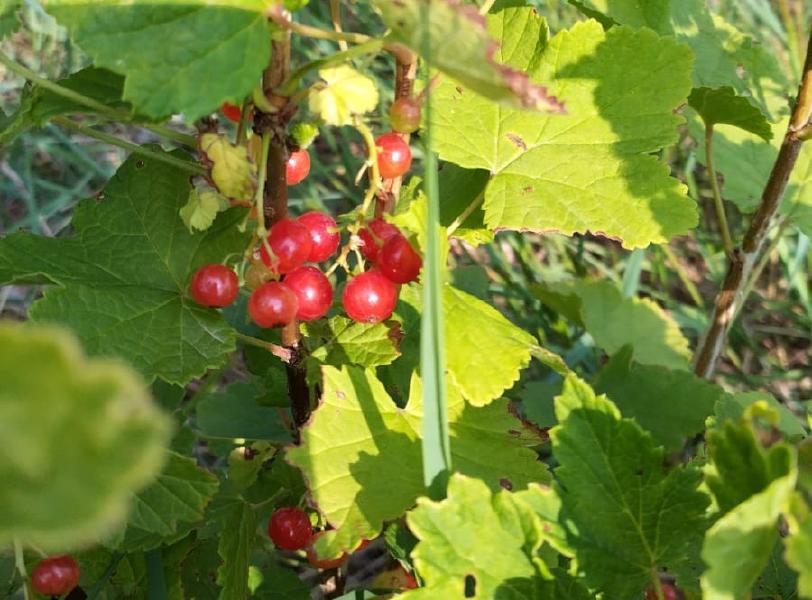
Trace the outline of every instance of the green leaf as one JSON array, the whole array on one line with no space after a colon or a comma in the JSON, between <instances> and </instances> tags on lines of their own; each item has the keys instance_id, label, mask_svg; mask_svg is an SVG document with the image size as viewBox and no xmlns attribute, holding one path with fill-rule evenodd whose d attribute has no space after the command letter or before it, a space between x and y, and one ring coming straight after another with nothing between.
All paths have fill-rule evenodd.
<instances>
[{"instance_id":1,"label":"green leaf","mask_svg":"<svg viewBox=\"0 0 812 600\"><path fill-rule=\"evenodd\" d=\"M724 396L724 390L695 376L691 372L652 365L641 365L632 362L632 350L629 345L613 356L599 373L594 385L595 393L606 394L626 417L634 418L641 427L652 434L655 442L664 446L667 452L677 451L683 446L685 439L702 431L707 417L713 413L715 404Z\"/></svg>"},{"instance_id":2,"label":"green leaf","mask_svg":"<svg viewBox=\"0 0 812 600\"><path fill-rule=\"evenodd\" d=\"M168 117L174 113L183 113L190 123L213 111L225 101L238 102L251 92L270 58L269 29L262 0L227 0L213 4L200 0L190 0L174 3L130 2L126 0L98 0L91 5L85 0L45 0L44 6L61 24L67 27L73 40L92 57L96 65L126 76L124 95L143 114L156 118Z\"/></svg>"},{"instance_id":3,"label":"green leaf","mask_svg":"<svg viewBox=\"0 0 812 600\"><path fill-rule=\"evenodd\" d=\"M337 556L343 551L356 547L362 538L370 539L380 533L383 522L401 516L424 492L419 434L423 412L422 387L415 375L412 382L410 402L404 410L397 407L371 372L346 365L341 370L325 365L322 369L323 381L322 402L308 425L301 430L302 445L287 449L287 460L302 470L313 500L328 522L337 529L319 538L318 554L325 557ZM539 441L524 437L520 423L509 413L506 401L495 401L483 409L467 405L452 386L449 390L449 421L452 461L457 472L482 479L493 490L507 484L518 491L533 481L546 481L548 477L544 466L536 460L535 453L524 447ZM398 475L381 477L382 471Z\"/></svg>"},{"instance_id":4,"label":"green leaf","mask_svg":"<svg viewBox=\"0 0 812 600\"><path fill-rule=\"evenodd\" d=\"M21 0L0 0L0 39L5 37L16 31L20 24L18 17L18 12L21 5Z\"/></svg>"},{"instance_id":5,"label":"green leaf","mask_svg":"<svg viewBox=\"0 0 812 600\"><path fill-rule=\"evenodd\" d=\"M184 223L190 232L199 231L204 231L210 228L218 214L226 210L229 206L228 201L214 190L202 191L195 188L190 191L188 202L180 209L179 214Z\"/></svg>"},{"instance_id":6,"label":"green leaf","mask_svg":"<svg viewBox=\"0 0 812 600\"><path fill-rule=\"evenodd\" d=\"M691 97L691 105L703 106L707 93L712 96L715 116L733 120L733 124L768 137L770 103L765 96L765 87L785 84L780 68L767 50L759 47L748 37L743 35L719 16L712 13L704 0L651 0L643 3L633 0L582 0L574 4L610 18L613 22L637 28L648 27L664 36L672 36L677 40L690 46L695 56L692 77L694 86L699 95ZM726 119L715 122L731 122Z\"/></svg>"},{"instance_id":7,"label":"green leaf","mask_svg":"<svg viewBox=\"0 0 812 600\"><path fill-rule=\"evenodd\" d=\"M290 443L291 439L289 430L284 425L280 411L275 408L261 406L257 401L264 391L250 382L235 382L227 387L221 392L216 392L205 395L196 407L197 426L201 435L205 437L230 439L239 438L268 441L278 444Z\"/></svg>"},{"instance_id":8,"label":"green leaf","mask_svg":"<svg viewBox=\"0 0 812 600\"><path fill-rule=\"evenodd\" d=\"M252 91L270 58L269 27L263 0L224 0L215 4L202 0L187 0L174 4L147 2L132 3L128 0L45 0L45 7L60 23L67 27L73 40L94 59L95 64L126 76L124 98L132 103L139 112L154 118L168 117L174 113L183 113L189 122L211 113L225 101L238 103Z\"/></svg>"},{"instance_id":9,"label":"green leaf","mask_svg":"<svg viewBox=\"0 0 812 600\"><path fill-rule=\"evenodd\" d=\"M249 598L251 594L249 588L249 569L251 553L255 542L258 523L257 515L250 505L241 501L235 502L225 517L218 547L218 553L223 562L217 573L217 582L221 585L220 600L230 600L240 598Z\"/></svg>"},{"instance_id":10,"label":"green leaf","mask_svg":"<svg viewBox=\"0 0 812 600\"><path fill-rule=\"evenodd\" d=\"M19 109L0 124L0 144L8 144L16 137L29 129L43 126L51 117L70 114L94 114L94 110L36 85L27 84L23 91L23 95ZM62 87L76 92L127 114L130 112L130 105L121 100L124 82L122 77L105 69L90 67L79 71L57 82Z\"/></svg>"},{"instance_id":11,"label":"green leaf","mask_svg":"<svg viewBox=\"0 0 812 600\"><path fill-rule=\"evenodd\" d=\"M688 99L690 106L696 110L706 125L714 126L720 124L727 124L753 133L766 141L770 140L773 135L771 125L766 119L761 110L752 104L748 98L736 95L735 90L729 86L717 89L702 87L693 89Z\"/></svg>"},{"instance_id":12,"label":"green leaf","mask_svg":"<svg viewBox=\"0 0 812 600\"><path fill-rule=\"evenodd\" d=\"M353 321L345 317L339 316L327 320L313 321L305 324L308 337L318 337L325 341L311 352L312 358L322 363L337 366L344 364L352 364L367 367L390 364L400 355L398 347L401 334L396 323L363 324Z\"/></svg>"},{"instance_id":13,"label":"green leaf","mask_svg":"<svg viewBox=\"0 0 812 600\"><path fill-rule=\"evenodd\" d=\"M410 529L420 540L412 554L413 561L425 584L424 590L402 594L403 599L424 596L442 598L465 598L466 577L474 577L476 584L476 597L491 598L496 590L508 580L533 578L548 568L535 556L543 540L542 524L530 507L506 491L494 494L485 483L455 473L449 480L447 498L440 502L433 502L424 497L418 499L416 508L408 513L407 520Z\"/></svg>"},{"instance_id":14,"label":"green leaf","mask_svg":"<svg viewBox=\"0 0 812 600\"><path fill-rule=\"evenodd\" d=\"M114 543L117 549L128 552L146 551L163 544L170 544L184 537L198 524L203 520L205 509L218 489L218 481L213 475L198 467L195 460L170 451L166 465L154 483L134 496L126 529Z\"/></svg>"},{"instance_id":15,"label":"green leaf","mask_svg":"<svg viewBox=\"0 0 812 600\"><path fill-rule=\"evenodd\" d=\"M787 444L776 444L766 451L761 445L752 427L748 422L734 423L727 421L720 428L709 431L707 437L709 454L712 462L706 467L706 483L713 493L720 512L724 514L766 488L771 482L790 473L794 460Z\"/></svg>"},{"instance_id":16,"label":"green leaf","mask_svg":"<svg viewBox=\"0 0 812 600\"><path fill-rule=\"evenodd\" d=\"M229 198L248 200L253 198L257 185L257 167L252 161L246 146L232 144L227 136L213 133L204 133L200 138L199 144L201 152L211 165L211 179L221 194Z\"/></svg>"},{"instance_id":17,"label":"green leaf","mask_svg":"<svg viewBox=\"0 0 812 600\"><path fill-rule=\"evenodd\" d=\"M556 474L561 486L562 507L560 521L568 531L568 541L575 551L579 569L584 575L586 584L617 600L636 599L650 580L652 572L661 566L672 570L686 559L686 550L702 535L707 498L698 488L701 473L694 469L679 467L666 474L663 469L663 452L635 422L621 417L616 407L603 396L598 396L573 374L566 378L561 396L556 399L556 414L560 424L550 431L554 455L559 464Z\"/></svg>"},{"instance_id":18,"label":"green leaf","mask_svg":"<svg viewBox=\"0 0 812 600\"><path fill-rule=\"evenodd\" d=\"M773 125L774 138L770 144L753 134L730 126L722 125L715 128L713 154L716 169L723 174L722 196L733 202L744 212L754 211L758 205L788 125L786 117ZM805 234L812 235L812 146L803 144L798 160L791 174L780 209L780 214L787 217ZM690 131L693 137L700 139L703 133L698 122L690 121ZM697 151L700 162L705 163L704 148L700 147Z\"/></svg>"},{"instance_id":19,"label":"green leaf","mask_svg":"<svg viewBox=\"0 0 812 600\"><path fill-rule=\"evenodd\" d=\"M778 537L778 523L780 515L787 504L795 484L797 473L794 455L784 446L784 452L790 463L786 474L773 480L764 490L753 495L722 516L707 532L701 555L708 567L701 579L704 598L708 600L737 600L748 595L756 579L767 564Z\"/></svg>"},{"instance_id":20,"label":"green leaf","mask_svg":"<svg viewBox=\"0 0 812 600\"><path fill-rule=\"evenodd\" d=\"M374 80L346 65L319 70L319 75L324 82L316 86L309 96L309 110L316 114L327 124L336 126L353 125L353 115L363 115L377 108L379 98L377 89Z\"/></svg>"},{"instance_id":21,"label":"green leaf","mask_svg":"<svg viewBox=\"0 0 812 600\"><path fill-rule=\"evenodd\" d=\"M278 564L273 563L269 569L263 572L263 582L256 591L254 597L260 600L310 600L311 598L309 586L299 579L295 572Z\"/></svg>"},{"instance_id":22,"label":"green leaf","mask_svg":"<svg viewBox=\"0 0 812 600\"><path fill-rule=\"evenodd\" d=\"M486 170L470 170L461 168L453 163L448 162L443 164L439 174L440 208L440 221L443 226L448 227L464 214L470 205L479 199L484 199L484 191L490 176ZM470 212L469 216L462 220L453 232L452 236L463 240L470 244L475 246L493 241L493 233L486 228L484 221L484 212L480 206Z\"/></svg>"},{"instance_id":23,"label":"green leaf","mask_svg":"<svg viewBox=\"0 0 812 600\"><path fill-rule=\"evenodd\" d=\"M501 313L485 302L447 285L443 289L443 302L445 326L445 350L449 381L458 388L464 397L475 406L482 406L497 398L519 378L520 371L529 364L531 347L535 345L534 338L508 321ZM421 311L420 288L416 286L402 288L400 314L405 314L404 327L407 337L406 343L415 344L415 317Z\"/></svg>"},{"instance_id":24,"label":"green leaf","mask_svg":"<svg viewBox=\"0 0 812 600\"><path fill-rule=\"evenodd\" d=\"M802 498L796 495L794 499L793 506L788 519L790 532L785 542L786 546L785 558L788 564L800 574L798 582L798 591L801 597L812 597L812 512L808 506L804 504Z\"/></svg>"},{"instance_id":25,"label":"green leaf","mask_svg":"<svg viewBox=\"0 0 812 600\"><path fill-rule=\"evenodd\" d=\"M621 240L626 248L644 247L650 243L661 243L692 228L697 222L696 207L686 196L686 188L670 176L668 167L650 154L677 141L677 127L683 119L673 112L684 101L690 89L690 50L648 30L635 31L618 26L605 33L597 22L581 23L545 42L543 20L531 8L509 9L488 17L489 28L501 34L502 48L497 57L516 68L529 70L532 80L543 81L565 102L568 114L544 116L503 107L474 94L454 81L444 80L434 93L436 108L431 121L440 158L470 169L485 169L492 174L484 199L485 222L490 228L561 232L567 234L592 232ZM535 52L528 52L528 38L539 40Z\"/></svg>"},{"instance_id":26,"label":"green leaf","mask_svg":"<svg viewBox=\"0 0 812 600\"><path fill-rule=\"evenodd\" d=\"M81 203L75 208L72 237L48 238L18 232L0 240L0 283L35 284L59 284L33 305L29 317L39 321L56 321L68 325L77 333L90 354L122 356L150 380L159 377L170 383L182 384L222 364L235 348L234 332L217 311L201 308L185 296L187 282L196 268L209 262L220 262L228 254L245 250L249 233L241 233L237 227L244 217L244 209L233 209L223 213L206 233L190 235L177 213L188 198L190 188L187 173L164 164L132 156L121 167L100 196Z\"/></svg>"},{"instance_id":27,"label":"green leaf","mask_svg":"<svg viewBox=\"0 0 812 600\"><path fill-rule=\"evenodd\" d=\"M419 55L424 49L424 38L428 38L431 53L430 60L432 66L479 95L497 102L517 106L530 107L553 112L561 112L563 108L560 102L549 94L544 86L528 79L524 72L503 64L498 50L494 53L494 41L483 20L472 7L466 7L448 0L430 3L428 30L424 27L423 9L429 5L421 0L374 0L390 30L389 39L407 46ZM514 40L501 40L504 47L522 46L525 53L531 53L546 41L547 33L546 25L534 25L528 32Z\"/></svg>"},{"instance_id":28,"label":"green leaf","mask_svg":"<svg viewBox=\"0 0 812 600\"><path fill-rule=\"evenodd\" d=\"M780 540L775 544L767 565L753 587L753 597L766 599L779 598L792 598L798 595L798 574L784 561L784 545Z\"/></svg>"},{"instance_id":29,"label":"green leaf","mask_svg":"<svg viewBox=\"0 0 812 600\"><path fill-rule=\"evenodd\" d=\"M624 298L619 290L609 281L577 280L535 287L534 292L542 301L559 311L563 301L567 307L565 316L580 321L594 339L596 345L611 355L620 351L623 346L630 345L633 349L633 360L640 364L659 365L673 369L687 370L690 353L688 341L682 334L676 322L652 300L641 298Z\"/></svg>"},{"instance_id":30,"label":"green leaf","mask_svg":"<svg viewBox=\"0 0 812 600\"><path fill-rule=\"evenodd\" d=\"M10 544L14 539L48 548L64 548L87 543L124 522L131 494L146 485L161 468L164 448L169 440L170 421L150 402L145 383L131 369L112 361L85 358L74 338L61 328L4 323L0 325L0 379L2 386L0 397L0 473L4 484L0 490L0 546Z\"/></svg>"},{"instance_id":31,"label":"green leaf","mask_svg":"<svg viewBox=\"0 0 812 600\"><path fill-rule=\"evenodd\" d=\"M726 420L737 422L743 417L747 408L758 402L766 403L768 408L778 413L778 421L777 426L782 433L789 438L798 438L807 434L802 422L783 404L778 401L769 393L761 391L755 392L743 392L732 394L726 394L717 401L714 410L714 417L709 425L720 424Z\"/></svg>"}]
</instances>

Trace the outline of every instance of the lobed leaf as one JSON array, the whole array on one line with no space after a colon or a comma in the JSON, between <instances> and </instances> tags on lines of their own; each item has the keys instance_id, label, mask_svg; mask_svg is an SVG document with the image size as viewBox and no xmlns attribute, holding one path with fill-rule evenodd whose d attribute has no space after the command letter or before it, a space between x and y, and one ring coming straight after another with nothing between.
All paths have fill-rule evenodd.
<instances>
[{"instance_id":1,"label":"lobed leaf","mask_svg":"<svg viewBox=\"0 0 812 600\"><path fill-rule=\"evenodd\" d=\"M622 418L616 407L603 396L596 396L591 388L573 375L566 377L561 395L556 400L556 412L559 424L550 431L554 456L560 465L556 471L562 504L560 521L567 531L567 541L575 552L579 570L589 587L601 591L608 597L621 600L638 598L658 567L674 569L686 560L688 550L701 538L705 522L704 515L708 502L707 496L699 490L700 474L693 468L679 467L666 474L663 465L663 453L633 420Z\"/></svg>"},{"instance_id":2,"label":"lobed leaf","mask_svg":"<svg viewBox=\"0 0 812 600\"><path fill-rule=\"evenodd\" d=\"M320 556L335 557L343 551L354 549L363 538L369 539L380 533L384 521L396 518L408 510L425 490L422 475L419 432L423 413L421 384L415 375L412 382L410 401L404 410L396 406L372 372L346 365L339 369L328 366L322 367L323 389L321 404L306 427L301 430L301 445L288 449L287 460L303 471L313 501L330 524L336 528L320 538L316 548ZM460 395L449 388L449 423L452 459L457 472L482 479L492 490L507 484L514 489L522 489L531 482L548 480L544 466L535 459L535 453L523 446L535 443L522 435L520 423L508 412L506 401L496 401L486 407L475 408L465 403ZM381 477L382 469L394 476Z\"/></svg>"},{"instance_id":3,"label":"lobed leaf","mask_svg":"<svg viewBox=\"0 0 812 600\"><path fill-rule=\"evenodd\" d=\"M497 58L514 67L529 71L532 80L544 81L567 106L567 115L540 115L503 107L450 80L442 80L436 91L431 123L439 157L468 169L486 169L493 175L485 190L485 222L489 228L560 232L566 234L591 232L620 240L626 248L644 247L650 243L662 243L696 225L696 209L686 195L686 188L669 176L668 167L649 154L675 142L680 118L673 111L689 94L691 55L687 47L649 31L615 27L605 33L596 21L581 23L546 42L546 24L529 8L506 9L487 18L490 30L499 33L503 44ZM537 41L533 52L528 52L528 42Z\"/></svg>"},{"instance_id":4,"label":"lobed leaf","mask_svg":"<svg viewBox=\"0 0 812 600\"><path fill-rule=\"evenodd\" d=\"M374 0L374 4L382 13L383 19L390 31L389 36L390 40L404 45L420 55L424 50L424 39L428 40L431 53L430 57L432 66L483 97L508 105L533 108L557 113L564 112L564 105L547 92L547 88L534 82L521 70L501 63L497 44L492 37L484 20L473 6L467 6L453 0L442 0L429 3L425 0ZM539 39L528 39L528 48L533 49ZM423 13L428 10L428 29Z\"/></svg>"},{"instance_id":5,"label":"lobed leaf","mask_svg":"<svg viewBox=\"0 0 812 600\"><path fill-rule=\"evenodd\" d=\"M46 0L44 4L47 11L68 29L74 42L92 57L96 66L106 68L125 76L124 99L130 101L140 113L158 120L181 112L190 123L214 111L225 101L238 103L251 92L270 58L269 29L264 0L220 0L216 3L200 0L178 0L172 3L134 2L127 0Z\"/></svg>"},{"instance_id":6,"label":"lobed leaf","mask_svg":"<svg viewBox=\"0 0 812 600\"><path fill-rule=\"evenodd\" d=\"M613 356L600 371L594 384L595 393L606 394L626 417L634 418L641 427L651 433L656 443L663 445L668 453L681 449L686 439L702 431L707 417L713 413L715 407L724 395L724 390L697 377L688 371L670 369L657 365L643 365L632 362L632 350L629 345Z\"/></svg>"},{"instance_id":7,"label":"lobed leaf","mask_svg":"<svg viewBox=\"0 0 812 600\"><path fill-rule=\"evenodd\" d=\"M170 421L150 402L144 382L129 368L112 361L86 358L73 337L61 328L3 323L0 327L0 451L0 475L5 483L0 490L0 545L10 544L14 539L48 548L66 548L88 543L123 523L131 495L149 482L160 470L164 449L169 440Z\"/></svg>"},{"instance_id":8,"label":"lobed leaf","mask_svg":"<svg viewBox=\"0 0 812 600\"><path fill-rule=\"evenodd\" d=\"M187 173L158 162L132 156L119 169L99 197L83 201L75 208L72 237L48 238L20 232L0 239L0 282L22 284L57 284L30 308L32 320L64 323L74 329L90 354L123 356L150 380L159 377L170 383L182 384L223 363L235 347L234 332L217 311L201 308L185 296L187 283L196 268L206 263L222 261L227 255L245 250L249 233L237 230L245 211L236 208L223 213L206 233L190 234L177 214L188 198L190 187Z\"/></svg>"},{"instance_id":9,"label":"lobed leaf","mask_svg":"<svg viewBox=\"0 0 812 600\"><path fill-rule=\"evenodd\" d=\"M194 459L169 451L164 468L153 483L133 497L126 528L112 544L120 551L129 552L145 551L180 540L201 523L204 517L204 510L218 489L218 482L215 476L197 466Z\"/></svg>"}]
</instances>

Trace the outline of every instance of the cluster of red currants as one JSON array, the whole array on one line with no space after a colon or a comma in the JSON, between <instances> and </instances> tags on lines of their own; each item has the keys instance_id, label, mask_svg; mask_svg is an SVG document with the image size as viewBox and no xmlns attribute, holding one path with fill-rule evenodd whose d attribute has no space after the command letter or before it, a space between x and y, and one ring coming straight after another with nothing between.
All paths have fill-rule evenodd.
<instances>
[{"instance_id":1,"label":"cluster of red currants","mask_svg":"<svg viewBox=\"0 0 812 600\"><path fill-rule=\"evenodd\" d=\"M310 211L295 219L283 219L273 224L268 233L267 242L260 245L257 257L265 267L254 265L246 271L246 284L253 290L248 303L248 312L254 323L265 328L287 325L295 320L310 321L323 317L333 304L334 289L324 272L311 264L325 262L336 253L340 243L340 233L336 221L324 212ZM416 280L422 266L422 259L398 228L382 219L374 219L358 232L359 250L372 268L349 279L342 294L342 304L347 315L357 322L374 323L390 318L397 302L400 285ZM208 307L224 307L233 303L239 292L240 283L235 272L223 264L208 264L199 268L192 277L190 291L195 302ZM379 171L384 179L402 176L410 168L412 157L408 144L396 133L386 133L376 140ZM310 169L310 157L305 149L292 152L287 164L286 175L288 185L295 185L306 178Z\"/></svg>"}]
</instances>

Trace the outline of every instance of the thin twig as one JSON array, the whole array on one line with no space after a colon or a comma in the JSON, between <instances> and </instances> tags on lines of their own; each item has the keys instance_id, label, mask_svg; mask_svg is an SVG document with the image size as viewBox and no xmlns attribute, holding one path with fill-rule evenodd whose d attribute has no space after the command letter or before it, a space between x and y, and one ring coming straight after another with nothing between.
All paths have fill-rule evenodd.
<instances>
[{"instance_id":1,"label":"thin twig","mask_svg":"<svg viewBox=\"0 0 812 600\"><path fill-rule=\"evenodd\" d=\"M341 20L340 1L338 0L330 0L331 16L335 32L343 33L343 29ZM338 44L341 51L346 51L348 47L346 40L339 40Z\"/></svg>"},{"instance_id":2,"label":"thin twig","mask_svg":"<svg viewBox=\"0 0 812 600\"><path fill-rule=\"evenodd\" d=\"M451 223L447 229L447 235L450 237L481 204L484 200L485 194L484 188L455 220Z\"/></svg>"},{"instance_id":3,"label":"thin twig","mask_svg":"<svg viewBox=\"0 0 812 600\"><path fill-rule=\"evenodd\" d=\"M807 126L812 116L812 31L809 38L803 75L791 121L783 140L780 150L761 197L761 202L744 237L741 249L734 249L723 284L717 295L709 327L702 339L695 356L694 371L700 377L711 379L718 358L725 348L727 335L740 306L746 299L745 289L761 252L774 218L780 206L789 178L798 158L803 141L798 138L797 132Z\"/></svg>"},{"instance_id":4,"label":"thin twig","mask_svg":"<svg viewBox=\"0 0 812 600\"><path fill-rule=\"evenodd\" d=\"M133 123L133 118L131 114L112 108L96 100L40 76L35 72L16 62L0 51L0 62L12 71L44 89L78 104L89 108L103 116L115 121L133 124L180 143L192 147L196 147L196 141L194 137L158 125L145 123Z\"/></svg>"},{"instance_id":5,"label":"thin twig","mask_svg":"<svg viewBox=\"0 0 812 600\"><path fill-rule=\"evenodd\" d=\"M169 154L157 152L106 133L94 129L67 118L58 116L51 119L54 124L77 132L87 136L143 156L147 158L161 162L186 171L194 175L203 176L207 174L206 169L199 165L173 156Z\"/></svg>"},{"instance_id":6,"label":"thin twig","mask_svg":"<svg viewBox=\"0 0 812 600\"><path fill-rule=\"evenodd\" d=\"M244 343L268 350L270 353L279 358L285 363L289 363L291 359L291 351L288 349L273 343L237 332L236 335L237 339Z\"/></svg>"},{"instance_id":7,"label":"thin twig","mask_svg":"<svg viewBox=\"0 0 812 600\"><path fill-rule=\"evenodd\" d=\"M332 40L338 42L343 41L355 44L362 44L371 40L370 36L364 34L352 32L330 31L295 22L290 19L288 13L283 9L281 5L274 5L267 12L268 16L277 24L281 27L302 36L318 39Z\"/></svg>"},{"instance_id":8,"label":"thin twig","mask_svg":"<svg viewBox=\"0 0 812 600\"><path fill-rule=\"evenodd\" d=\"M722 198L717 174L714 166L713 153L713 123L708 123L705 127L705 141L706 163L714 201L714 205L719 226L723 240L723 246L726 254L729 258L733 255L734 247L725 211L724 203Z\"/></svg>"}]
</instances>

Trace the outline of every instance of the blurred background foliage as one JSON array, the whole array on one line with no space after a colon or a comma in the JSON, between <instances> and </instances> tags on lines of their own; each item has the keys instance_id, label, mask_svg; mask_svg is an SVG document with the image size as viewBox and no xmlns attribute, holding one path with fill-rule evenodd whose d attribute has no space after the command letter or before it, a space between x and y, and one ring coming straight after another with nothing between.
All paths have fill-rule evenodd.
<instances>
[{"instance_id":1,"label":"blurred background foliage","mask_svg":"<svg viewBox=\"0 0 812 600\"><path fill-rule=\"evenodd\" d=\"M546 347L564 356L571 367L591 376L601 367L602 355L584 328L544 305L535 292L536 286L576 275L610 280L626 296L649 297L671 313L693 344L704 327L726 266L719 231L715 228L710 187L705 169L697 163L697 145L685 135L681 143L666 152L674 174L686 183L704 218L690 236L674 239L669 245L628 252L610 240L590 236L532 235L509 232L498 233L494 242L474 248L456 240L452 247L453 280L457 286L493 303L514 322L538 337ZM719 381L732 390L766 389L794 409L812 396L812 375L809 370L812 309L809 286L812 249L805 234L779 223L761 266L761 274L747 304L731 333L729 348L718 370ZM50 126L24 135L0 150L0 236L22 228L43 235L57 235L68 226L75 202L98 192L124 158L122 150ZM363 160L363 144L353 129L324 129L316 142L313 169L306 182L290 190L292 211L322 208L341 214L359 202L363 189L354 180ZM772 51L790 79L797 82L803 56L806 27L812 17L812 3L804 0L709 0L713 10ZM48 78L58 79L85 66L89 62L35 0L25 0L23 29L1 44L4 52ZM381 104L370 125L378 131L387 126L386 110L393 79L391 62L378 58L366 65L381 90ZM584 17L564 0L531 0L554 32ZM531 385L534 395L545 389L554 394L557 377L535 363L508 394L518 401ZM10 287L0 288L0 314L22 319L37 289ZM23 81L0 68L0 109L9 114L17 106ZM358 2L345 12L345 29L369 31L380 23L366 3ZM332 42L295 37L294 60L303 62L334 51ZM319 27L331 28L329 2L312 2L303 17ZM142 144L159 141L145 130L106 124L107 131ZM726 205L734 237L740 236L747 222L731 202ZM499 0L498 5L524 4L515 0Z\"/></svg>"}]
</instances>

